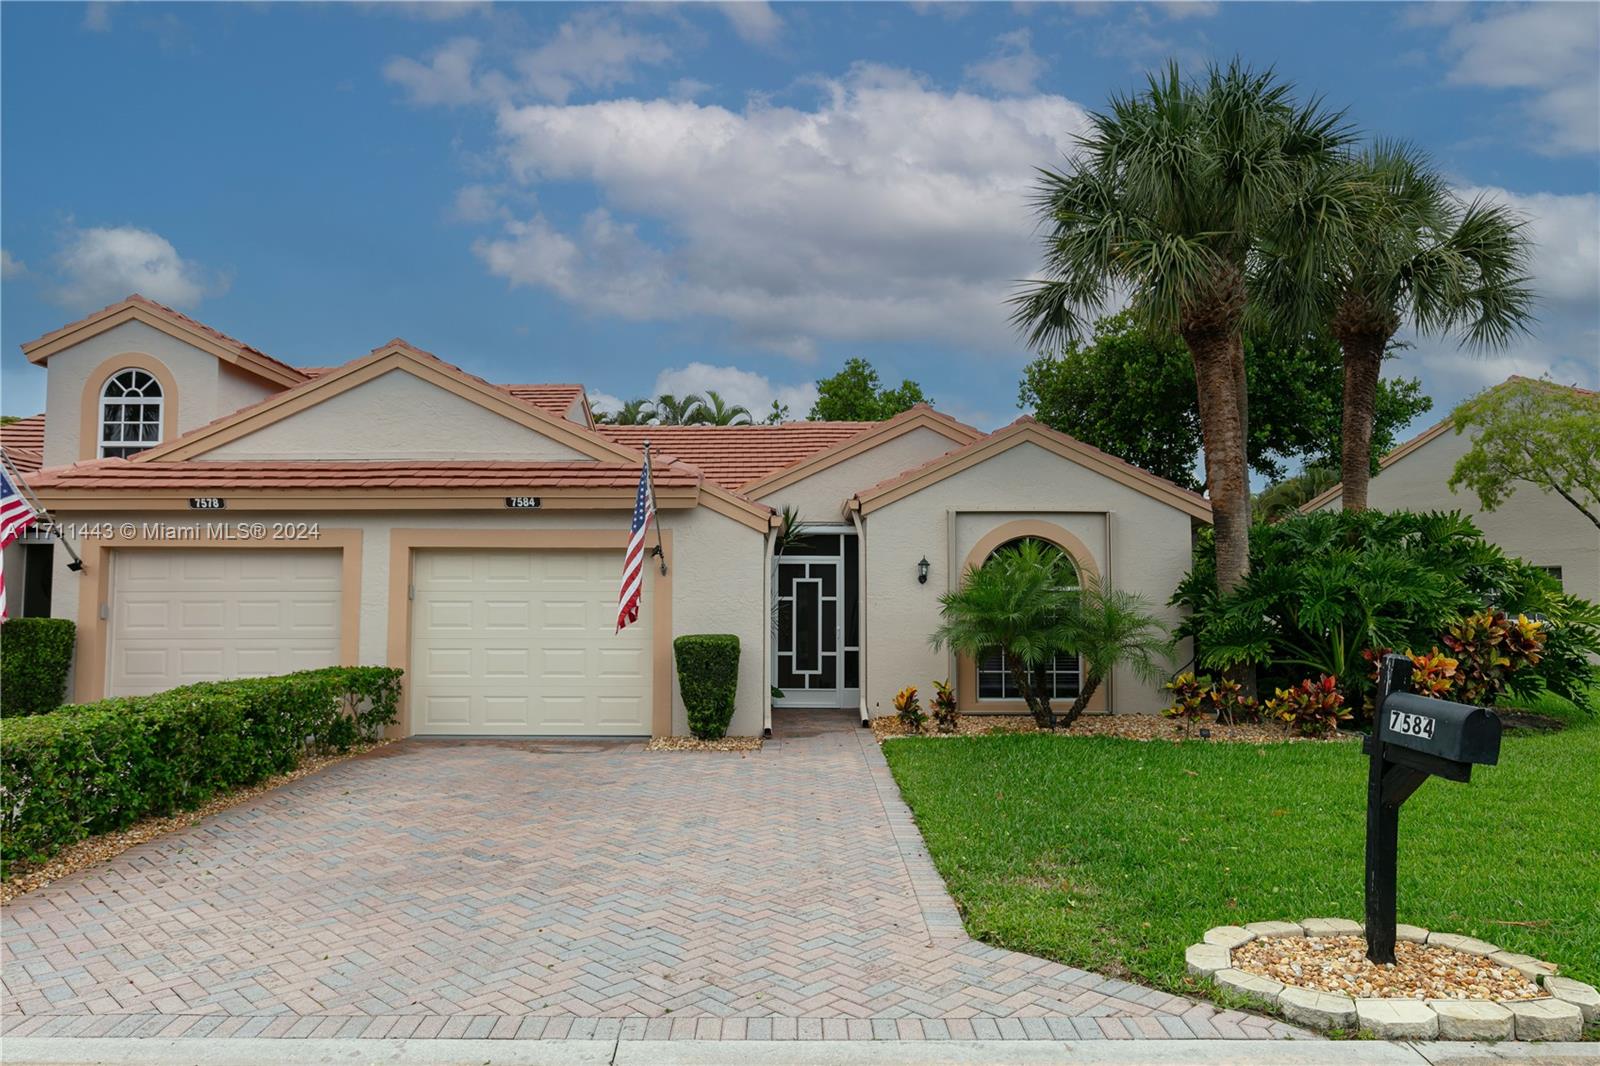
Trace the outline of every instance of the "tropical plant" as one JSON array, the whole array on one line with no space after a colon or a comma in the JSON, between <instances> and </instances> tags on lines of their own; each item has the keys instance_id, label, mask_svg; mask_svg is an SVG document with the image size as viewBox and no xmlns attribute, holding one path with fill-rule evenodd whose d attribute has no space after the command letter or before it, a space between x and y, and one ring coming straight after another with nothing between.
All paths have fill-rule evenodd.
<instances>
[{"instance_id":1,"label":"tropical plant","mask_svg":"<svg viewBox=\"0 0 1600 1066\"><path fill-rule=\"evenodd\" d=\"M929 403L918 383L905 378L898 387L890 388L883 385L877 372L866 359L851 357L837 374L816 381L818 396L807 417L813 421L877 421L889 419L919 403Z\"/></svg>"},{"instance_id":2,"label":"tropical plant","mask_svg":"<svg viewBox=\"0 0 1600 1066\"><path fill-rule=\"evenodd\" d=\"M1252 514L1256 522L1271 522L1296 514L1301 506L1338 483L1339 474L1334 467L1318 465L1305 468L1301 473L1284 479L1266 487L1252 497Z\"/></svg>"},{"instance_id":3,"label":"tropical plant","mask_svg":"<svg viewBox=\"0 0 1600 1066\"><path fill-rule=\"evenodd\" d=\"M906 686L893 697L893 705L900 721L909 733L920 733L926 718L921 706L917 689L913 686Z\"/></svg>"},{"instance_id":4,"label":"tropical plant","mask_svg":"<svg viewBox=\"0 0 1600 1066\"><path fill-rule=\"evenodd\" d=\"M1352 201L1350 238L1341 254L1327 261L1322 285L1308 285L1299 248L1287 245L1256 258L1262 289L1278 305L1309 291L1321 293L1328 330L1345 353L1341 473L1342 499L1345 509L1365 508L1371 474L1371 443L1381 365L1397 331L1404 326L1422 335L1460 333L1464 344L1478 350L1502 348L1531 324L1533 299L1527 275L1530 247L1521 218L1483 195L1464 204L1421 152L1402 143L1380 142L1355 155L1346 166L1350 181L1363 189Z\"/></svg>"},{"instance_id":5,"label":"tropical plant","mask_svg":"<svg viewBox=\"0 0 1600 1066\"><path fill-rule=\"evenodd\" d=\"M752 423L752 418L748 409L740 405L727 403L721 395L714 390L707 390L702 401L697 422L721 426L738 425L748 425Z\"/></svg>"},{"instance_id":6,"label":"tropical plant","mask_svg":"<svg viewBox=\"0 0 1600 1066\"><path fill-rule=\"evenodd\" d=\"M1207 695L1211 688L1212 682L1208 676L1198 676L1191 672L1183 672L1162 686L1163 690L1172 694L1172 703L1161 713L1167 717L1181 719L1186 736L1194 722L1212 714Z\"/></svg>"},{"instance_id":7,"label":"tropical plant","mask_svg":"<svg viewBox=\"0 0 1600 1066\"><path fill-rule=\"evenodd\" d=\"M932 718L939 733L951 733L957 730L959 722L957 695L948 680L934 682L934 696L931 704Z\"/></svg>"},{"instance_id":8,"label":"tropical plant","mask_svg":"<svg viewBox=\"0 0 1600 1066\"><path fill-rule=\"evenodd\" d=\"M652 402L656 419L661 425L686 425L704 422L704 399L696 394L689 394L680 398L673 394L662 394Z\"/></svg>"},{"instance_id":9,"label":"tropical plant","mask_svg":"<svg viewBox=\"0 0 1600 1066\"><path fill-rule=\"evenodd\" d=\"M1037 540L1025 539L999 549L985 563L966 572L959 588L940 597L942 621L930 639L934 647L948 646L975 659L999 647L1011 679L1040 729L1054 728L1049 667L1056 653L1069 648L1067 615L1071 612L1077 575L1061 549Z\"/></svg>"},{"instance_id":10,"label":"tropical plant","mask_svg":"<svg viewBox=\"0 0 1600 1066\"><path fill-rule=\"evenodd\" d=\"M656 417L654 402L646 398L636 398L624 402L615 412L596 412L596 421L603 424L622 425L626 426L650 424Z\"/></svg>"},{"instance_id":11,"label":"tropical plant","mask_svg":"<svg viewBox=\"0 0 1600 1066\"><path fill-rule=\"evenodd\" d=\"M789 418L789 407L775 399L763 421L764 424L775 425L785 423Z\"/></svg>"},{"instance_id":12,"label":"tropical plant","mask_svg":"<svg viewBox=\"0 0 1600 1066\"><path fill-rule=\"evenodd\" d=\"M1081 337L1088 318L1116 296L1126 292L1133 320L1150 329L1181 335L1193 361L1221 588L1230 591L1242 582L1249 566L1250 509L1246 454L1248 427L1243 332L1247 313L1260 310L1251 262L1265 248L1301 248L1305 277L1322 276L1325 256L1339 254L1348 213L1344 203L1353 193L1332 165L1352 138L1341 113L1327 111L1319 100L1297 103L1288 84L1235 62L1187 82L1173 63L1136 95L1114 97L1107 112L1090 115L1090 129L1066 170L1043 170L1036 198L1045 241L1044 276L1015 295L1013 320L1037 349ZM1288 292L1275 314L1304 328L1315 318L1315 295Z\"/></svg>"},{"instance_id":13,"label":"tropical plant","mask_svg":"<svg viewBox=\"0 0 1600 1066\"><path fill-rule=\"evenodd\" d=\"M1063 624L1063 649L1075 652L1080 658L1082 673L1078 694L1057 723L1069 729L1080 716L1092 697L1115 668L1124 665L1141 679L1152 682L1163 675L1173 647L1168 629L1152 614L1147 599L1102 584L1087 575L1080 579L1080 588L1069 594Z\"/></svg>"},{"instance_id":14,"label":"tropical plant","mask_svg":"<svg viewBox=\"0 0 1600 1066\"><path fill-rule=\"evenodd\" d=\"M1539 664L1547 637L1543 623L1520 614L1512 618L1502 611L1492 609L1468 614L1451 624L1441 639L1458 661L1455 689L1463 702L1485 706L1492 705L1517 671Z\"/></svg>"},{"instance_id":15,"label":"tropical plant","mask_svg":"<svg viewBox=\"0 0 1600 1066\"><path fill-rule=\"evenodd\" d=\"M1174 333L1151 331L1124 312L1096 321L1092 339L1037 358L1024 367L1017 403L1045 424L1186 487L1197 488L1202 447L1194 365L1182 338ZM1242 341L1250 409L1246 455L1252 472L1271 481L1281 480L1291 468L1338 466L1342 399L1342 353L1333 339L1313 336L1287 340L1247 328ZM1381 380L1372 443L1373 463L1394 444L1399 431L1433 406L1416 378L1395 378Z\"/></svg>"},{"instance_id":16,"label":"tropical plant","mask_svg":"<svg viewBox=\"0 0 1600 1066\"><path fill-rule=\"evenodd\" d=\"M1433 647L1457 619L1489 606L1503 612L1538 615L1569 632L1562 638L1576 648L1596 645L1600 608L1564 594L1554 577L1487 542L1470 520L1459 514L1368 511L1318 511L1254 529L1250 578L1232 593L1219 592L1214 575L1210 535L1201 533L1193 571L1182 581L1173 599L1191 610L1178 635L1195 637L1199 665L1218 670L1249 662L1285 682L1310 671L1339 678L1349 694L1371 690L1364 654L1372 649ZM1568 668L1546 674L1543 662L1515 676L1517 688L1534 688L1543 683L1569 699L1582 699L1586 684Z\"/></svg>"},{"instance_id":17,"label":"tropical plant","mask_svg":"<svg viewBox=\"0 0 1600 1066\"><path fill-rule=\"evenodd\" d=\"M1450 417L1457 435L1473 429L1471 446L1457 463L1449 483L1452 490L1464 484L1477 494L1484 509L1490 511L1501 505L1520 482L1560 496L1600 528L1600 393L1558 385L1549 381L1514 378L1458 404Z\"/></svg>"},{"instance_id":18,"label":"tropical plant","mask_svg":"<svg viewBox=\"0 0 1600 1066\"><path fill-rule=\"evenodd\" d=\"M1339 679L1331 675L1325 675L1316 681L1305 679L1290 687L1277 689L1274 698L1267 701L1266 708L1269 715L1284 722L1289 728L1304 736L1319 737L1338 731L1340 722L1350 720L1353 714L1345 708Z\"/></svg>"},{"instance_id":19,"label":"tropical plant","mask_svg":"<svg viewBox=\"0 0 1600 1066\"><path fill-rule=\"evenodd\" d=\"M1241 683L1231 679L1213 680L1210 676L1184 672L1162 687L1173 695L1173 703L1162 712L1165 716L1182 719L1186 735L1193 722L1202 719L1235 725L1241 722L1256 722L1260 716L1260 702L1256 697L1246 694Z\"/></svg>"}]
</instances>

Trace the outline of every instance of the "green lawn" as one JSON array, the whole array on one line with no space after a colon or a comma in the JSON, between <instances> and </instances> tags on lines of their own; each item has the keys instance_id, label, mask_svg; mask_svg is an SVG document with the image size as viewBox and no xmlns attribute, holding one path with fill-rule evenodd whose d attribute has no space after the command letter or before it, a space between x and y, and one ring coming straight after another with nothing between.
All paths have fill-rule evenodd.
<instances>
[{"instance_id":1,"label":"green lawn","mask_svg":"<svg viewBox=\"0 0 1600 1066\"><path fill-rule=\"evenodd\" d=\"M1251 745L1142 743L1105 738L996 735L961 738L893 740L884 746L888 761L971 934L991 943L1184 993L1196 987L1184 972L1183 950L1212 925L1333 915L1361 920L1366 764L1357 743ZM1557 735L1507 735L1498 767L1478 767L1470 785L1431 779L1408 801L1402 812L1398 901L1400 921L1467 934L1559 963L1570 976L1600 983L1600 723L1574 716L1572 727Z\"/></svg>"}]
</instances>

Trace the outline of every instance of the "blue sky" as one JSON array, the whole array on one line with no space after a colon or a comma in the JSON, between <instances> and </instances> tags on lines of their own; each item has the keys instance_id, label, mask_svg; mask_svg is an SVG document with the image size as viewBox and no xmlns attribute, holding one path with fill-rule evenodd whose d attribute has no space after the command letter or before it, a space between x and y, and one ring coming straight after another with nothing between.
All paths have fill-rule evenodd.
<instances>
[{"instance_id":1,"label":"blue sky","mask_svg":"<svg viewBox=\"0 0 1600 1066\"><path fill-rule=\"evenodd\" d=\"M803 416L813 381L859 353L891 379L915 377L943 410L989 428L1012 419L1024 351L1004 322L1004 295L1037 259L1025 202L1031 167L1057 162L1090 110L1171 56L1190 67L1237 54L1343 106L1363 129L1420 143L1464 192L1492 190L1525 214L1536 240L1541 321L1534 335L1490 359L1463 356L1449 340L1421 339L1395 369L1420 376L1441 407L1514 371L1600 387L1600 5L1257 4L853 5L7 4L0 11L3 411L23 415L42 409L44 373L22 359L18 344L137 289L296 364L339 363L398 335L498 381L581 381L602 398L711 387L762 410L776 395Z\"/></svg>"}]
</instances>

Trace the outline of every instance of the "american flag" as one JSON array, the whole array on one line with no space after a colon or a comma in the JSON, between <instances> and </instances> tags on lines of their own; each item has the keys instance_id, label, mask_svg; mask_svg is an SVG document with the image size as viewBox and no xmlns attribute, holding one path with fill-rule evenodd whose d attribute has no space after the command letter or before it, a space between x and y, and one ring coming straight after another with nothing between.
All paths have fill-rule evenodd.
<instances>
[{"instance_id":1,"label":"american flag","mask_svg":"<svg viewBox=\"0 0 1600 1066\"><path fill-rule=\"evenodd\" d=\"M649 456L646 452L636 496L636 504L632 514L631 533L625 556L616 624L617 632L638 620L642 593L646 532L655 512L655 503L651 489Z\"/></svg>"},{"instance_id":2,"label":"american flag","mask_svg":"<svg viewBox=\"0 0 1600 1066\"><path fill-rule=\"evenodd\" d=\"M38 515L12 482L8 473L0 469L0 551L15 542L22 532L37 520ZM7 617L3 570L0 572L0 620Z\"/></svg>"}]
</instances>

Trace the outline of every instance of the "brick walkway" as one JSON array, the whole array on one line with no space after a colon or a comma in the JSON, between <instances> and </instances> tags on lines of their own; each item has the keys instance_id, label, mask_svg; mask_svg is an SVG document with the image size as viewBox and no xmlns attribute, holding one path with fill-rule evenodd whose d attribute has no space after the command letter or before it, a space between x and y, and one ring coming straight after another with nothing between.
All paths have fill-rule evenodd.
<instances>
[{"instance_id":1,"label":"brick walkway","mask_svg":"<svg viewBox=\"0 0 1600 1066\"><path fill-rule=\"evenodd\" d=\"M337 766L23 897L4 909L4 1011L6 1036L182 1036L801 1039L1089 1039L1311 1036L1282 1023L1213 1007L968 940L871 736L841 718L790 713L760 754L645 753L639 744L407 742Z\"/></svg>"}]
</instances>

